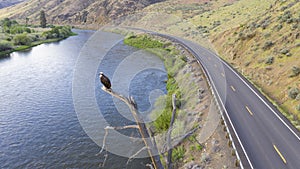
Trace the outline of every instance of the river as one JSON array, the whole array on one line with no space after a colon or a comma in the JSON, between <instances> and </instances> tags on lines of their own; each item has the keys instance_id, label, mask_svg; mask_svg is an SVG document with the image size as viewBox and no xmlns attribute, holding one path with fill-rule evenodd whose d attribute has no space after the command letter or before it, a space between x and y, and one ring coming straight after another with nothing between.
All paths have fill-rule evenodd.
<instances>
[{"instance_id":1,"label":"river","mask_svg":"<svg viewBox=\"0 0 300 169\"><path fill-rule=\"evenodd\" d=\"M82 49L95 32L87 30L74 30L79 35L70 37L60 42L39 45L27 51L15 52L4 58L0 58L0 168L100 168L99 166L103 161L103 157L98 154L101 148L99 144L103 140L96 141L92 139L80 120L80 115L75 111L74 104L73 86L75 69L78 62L78 56L82 57ZM125 67L120 72L119 68L131 55L128 63L136 63L140 66L141 60L133 58L141 54L146 54L137 49L125 45L121 41L113 46L106 55L95 71L99 72L104 70L107 76L115 78L110 80L112 80L117 89L121 90L123 85L128 88L129 93L136 98L140 110L147 113L151 104L146 96L152 91L157 88L166 93L164 80L167 76L163 69L155 69L141 70L132 76L130 84L122 82L117 78L127 71ZM101 85L96 74L95 74L93 81L96 87L93 89L96 97L97 104L103 115L102 116L109 125L123 125L132 124L132 122L119 113L119 109L114 107L115 100L114 100L100 89ZM118 153L109 153L104 168L114 169L129 168L137 169L146 168L145 164L149 163L149 158L134 159L126 166L128 158L117 155L114 155ZM112 138L109 137L122 146L123 142L118 142L118 138ZM151 57L157 61L157 57L150 54L146 57ZM137 135L130 132L122 132L126 135ZM161 68L162 63L158 59L158 64ZM108 39L111 34L107 33ZM120 75L116 75L119 71Z\"/></svg>"}]
</instances>

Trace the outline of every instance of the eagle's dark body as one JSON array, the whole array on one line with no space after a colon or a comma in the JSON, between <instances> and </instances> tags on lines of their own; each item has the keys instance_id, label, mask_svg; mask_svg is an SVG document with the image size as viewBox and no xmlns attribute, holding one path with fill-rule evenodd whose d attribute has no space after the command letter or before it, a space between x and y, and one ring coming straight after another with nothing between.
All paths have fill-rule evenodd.
<instances>
[{"instance_id":1,"label":"eagle's dark body","mask_svg":"<svg viewBox=\"0 0 300 169\"><path fill-rule=\"evenodd\" d=\"M106 89L111 89L111 83L108 77L106 77L101 71L100 73L100 80L102 84L103 84Z\"/></svg>"}]
</instances>

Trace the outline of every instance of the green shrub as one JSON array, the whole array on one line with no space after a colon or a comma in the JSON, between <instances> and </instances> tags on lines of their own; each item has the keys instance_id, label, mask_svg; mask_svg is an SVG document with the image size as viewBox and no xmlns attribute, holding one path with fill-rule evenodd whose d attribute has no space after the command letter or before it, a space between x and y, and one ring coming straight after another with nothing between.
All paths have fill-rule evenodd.
<instances>
[{"instance_id":1,"label":"green shrub","mask_svg":"<svg viewBox=\"0 0 300 169\"><path fill-rule=\"evenodd\" d=\"M23 32L31 33L31 29L28 28L23 26L19 26L17 25L18 26L14 26L10 28L10 33L13 34L20 34L25 33Z\"/></svg>"},{"instance_id":2,"label":"green shrub","mask_svg":"<svg viewBox=\"0 0 300 169\"><path fill-rule=\"evenodd\" d=\"M207 162L211 161L211 158L209 154L207 153L203 153L201 157L201 162L205 163L209 163Z\"/></svg>"},{"instance_id":3,"label":"green shrub","mask_svg":"<svg viewBox=\"0 0 300 169\"><path fill-rule=\"evenodd\" d=\"M13 49L12 48L12 46L8 43L3 42L5 43L0 43L0 51L5 51Z\"/></svg>"},{"instance_id":4,"label":"green shrub","mask_svg":"<svg viewBox=\"0 0 300 169\"><path fill-rule=\"evenodd\" d=\"M264 47L263 45L262 49L266 50L273 46L275 44L271 41L267 41L266 43L265 41Z\"/></svg>"},{"instance_id":5,"label":"green shrub","mask_svg":"<svg viewBox=\"0 0 300 169\"><path fill-rule=\"evenodd\" d=\"M280 53L285 55L290 52L289 51L287 48L286 48L284 48L280 50Z\"/></svg>"},{"instance_id":6,"label":"green shrub","mask_svg":"<svg viewBox=\"0 0 300 169\"><path fill-rule=\"evenodd\" d=\"M265 61L265 65L266 64L270 65L273 64L274 60L274 57L273 56L269 56Z\"/></svg>"},{"instance_id":7,"label":"green shrub","mask_svg":"<svg viewBox=\"0 0 300 169\"><path fill-rule=\"evenodd\" d=\"M283 24L279 24L274 27L277 31L281 30L283 26L281 25Z\"/></svg>"},{"instance_id":8,"label":"green shrub","mask_svg":"<svg viewBox=\"0 0 300 169\"><path fill-rule=\"evenodd\" d=\"M282 22L286 22L290 21L290 20L292 17L292 15L290 11L285 11L283 15L279 16L279 20Z\"/></svg>"},{"instance_id":9,"label":"green shrub","mask_svg":"<svg viewBox=\"0 0 300 169\"><path fill-rule=\"evenodd\" d=\"M160 110L154 110L151 114L152 118L155 119L152 124L154 125L156 132L160 132L165 131L169 129L170 122L172 114L172 94L176 94L177 101L176 102L176 106L179 108L181 104L181 93L179 89L178 85L174 77L177 72L185 65L186 61L183 57L179 55L180 52L175 48L171 46L169 42L165 44L146 35L134 35L130 34L124 39L124 43L128 45L143 49L150 52L155 54L163 60L168 73L168 78L166 86L168 93L165 97L165 105L160 105ZM157 101L156 104L162 104Z\"/></svg>"},{"instance_id":10,"label":"green shrub","mask_svg":"<svg viewBox=\"0 0 300 169\"><path fill-rule=\"evenodd\" d=\"M196 146L196 148L199 152L200 151L204 148L199 144Z\"/></svg>"},{"instance_id":11,"label":"green shrub","mask_svg":"<svg viewBox=\"0 0 300 169\"><path fill-rule=\"evenodd\" d=\"M299 104L296 106L296 109L299 113L300 111L300 104Z\"/></svg>"},{"instance_id":12,"label":"green shrub","mask_svg":"<svg viewBox=\"0 0 300 169\"><path fill-rule=\"evenodd\" d=\"M188 138L189 141L193 143L196 143L197 142L196 135L194 134L189 137Z\"/></svg>"},{"instance_id":13,"label":"green shrub","mask_svg":"<svg viewBox=\"0 0 300 169\"><path fill-rule=\"evenodd\" d=\"M293 66L292 71L293 72L292 76L294 77L299 75L300 73L300 68L296 66Z\"/></svg>"},{"instance_id":14,"label":"green shrub","mask_svg":"<svg viewBox=\"0 0 300 169\"><path fill-rule=\"evenodd\" d=\"M140 35L142 36L131 36L125 39L124 42L125 44L139 48L143 49L150 48L161 48L165 45L164 44L156 40L151 39L150 37L145 35Z\"/></svg>"},{"instance_id":15,"label":"green shrub","mask_svg":"<svg viewBox=\"0 0 300 169\"><path fill-rule=\"evenodd\" d=\"M30 45L32 41L32 39L25 33L21 34L19 34L14 37L13 40L14 44L17 45Z\"/></svg>"},{"instance_id":16,"label":"green shrub","mask_svg":"<svg viewBox=\"0 0 300 169\"><path fill-rule=\"evenodd\" d=\"M190 145L189 149L190 151L194 151L196 149L195 145Z\"/></svg>"},{"instance_id":17,"label":"green shrub","mask_svg":"<svg viewBox=\"0 0 300 169\"><path fill-rule=\"evenodd\" d=\"M55 27L51 27L53 28L49 31L43 32L42 36L46 39L61 38L66 38L72 35L73 35L73 33L71 29L71 27L67 26L57 26Z\"/></svg>"},{"instance_id":18,"label":"green shrub","mask_svg":"<svg viewBox=\"0 0 300 169\"><path fill-rule=\"evenodd\" d=\"M168 75L168 78L166 86L168 93L165 97L164 104L165 102L164 108L163 110L159 110L152 112L154 116L160 114L158 118L153 122L156 132L161 132L165 131L169 129L172 113L172 95L175 94L176 94L176 106L178 109L181 105L181 100L180 102L181 94L178 85L176 81L172 76Z\"/></svg>"},{"instance_id":19,"label":"green shrub","mask_svg":"<svg viewBox=\"0 0 300 169\"><path fill-rule=\"evenodd\" d=\"M174 147L172 154L172 161L174 161L174 162L183 160L184 156L184 155L186 151L183 146L179 146L175 148Z\"/></svg>"},{"instance_id":20,"label":"green shrub","mask_svg":"<svg viewBox=\"0 0 300 169\"><path fill-rule=\"evenodd\" d=\"M160 132L167 131L169 129L172 113L172 109L168 108L167 109L167 105L166 107L162 112L158 118L153 122L153 124L155 128L155 132ZM153 112L154 114L158 114L159 113Z\"/></svg>"},{"instance_id":21,"label":"green shrub","mask_svg":"<svg viewBox=\"0 0 300 169\"><path fill-rule=\"evenodd\" d=\"M17 25L18 23L18 22L14 20L10 20L9 18L6 18L0 21L0 25L3 27L10 27L14 25Z\"/></svg>"},{"instance_id":22,"label":"green shrub","mask_svg":"<svg viewBox=\"0 0 300 169\"><path fill-rule=\"evenodd\" d=\"M300 92L300 90L297 88L293 88L289 90L288 95L291 99L296 99L297 96Z\"/></svg>"},{"instance_id":23,"label":"green shrub","mask_svg":"<svg viewBox=\"0 0 300 169\"><path fill-rule=\"evenodd\" d=\"M300 94L298 94L295 99L298 100L300 100Z\"/></svg>"}]
</instances>

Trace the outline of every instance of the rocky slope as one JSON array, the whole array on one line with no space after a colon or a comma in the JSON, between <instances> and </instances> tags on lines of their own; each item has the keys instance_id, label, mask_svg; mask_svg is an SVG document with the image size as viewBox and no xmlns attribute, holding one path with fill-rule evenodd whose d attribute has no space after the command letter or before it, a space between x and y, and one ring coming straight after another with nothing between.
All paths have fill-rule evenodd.
<instances>
[{"instance_id":1,"label":"rocky slope","mask_svg":"<svg viewBox=\"0 0 300 169\"><path fill-rule=\"evenodd\" d=\"M31 23L39 23L39 14L42 9L46 12L48 23L53 24L70 24L74 25L91 24L97 23L95 24L103 23L111 19L114 19L134 12L144 8L149 5L164 0L90 0L86 1L80 0L33 0L24 2L17 5L0 10L0 17L2 18L7 17L19 20L20 22L25 21L25 18L29 18Z\"/></svg>"}]
</instances>

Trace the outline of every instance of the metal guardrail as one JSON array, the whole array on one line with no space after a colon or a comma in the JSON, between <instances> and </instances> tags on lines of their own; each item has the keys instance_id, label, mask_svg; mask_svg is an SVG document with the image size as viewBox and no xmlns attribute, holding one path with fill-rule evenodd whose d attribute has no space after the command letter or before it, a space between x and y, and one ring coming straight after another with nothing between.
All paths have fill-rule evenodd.
<instances>
[{"instance_id":1,"label":"metal guardrail","mask_svg":"<svg viewBox=\"0 0 300 169\"><path fill-rule=\"evenodd\" d=\"M230 132L229 126L226 121L226 119L224 113L226 110L223 104L222 103L223 112L219 103L220 102L222 104L220 96L215 92L217 91L215 85L211 79L211 77L209 73L205 68L200 62L196 56L197 54L188 46L179 40L173 37L166 35L138 28L134 28L126 27L127 29L138 30L149 34L167 39L173 42L177 43L181 46L195 58L200 66L200 67L204 73L204 75L207 80L210 90L211 91L215 102L218 108L227 131L230 140L232 144L232 148L234 149L237 159L241 168L244 169L244 167L239 154L236 147L235 143L232 136ZM234 128L233 125L232 128Z\"/></svg>"},{"instance_id":2,"label":"metal guardrail","mask_svg":"<svg viewBox=\"0 0 300 169\"><path fill-rule=\"evenodd\" d=\"M219 103L221 100L220 96L215 93L216 92L216 88L212 80L211 79L210 75L204 67L196 57L194 52L191 53L194 58L198 60L197 61L200 67L204 73L204 75L207 80L207 82L209 86L210 90L212 93L214 100L215 104L216 104L221 115L223 121L226 128L226 130L229 136L229 138L232 143L232 148L234 149L236 156L241 168L244 169L244 167L243 165L240 157L236 147L232 136L230 132L229 127L227 123L223 112L225 111L223 110L222 110L220 105ZM193 51L190 49L188 49L184 47L187 51ZM222 106L224 109L226 108Z\"/></svg>"},{"instance_id":3,"label":"metal guardrail","mask_svg":"<svg viewBox=\"0 0 300 169\"><path fill-rule=\"evenodd\" d=\"M234 141L229 129L229 125L227 124L226 119L224 115L225 107L223 106L222 105L223 109L222 111L220 104L218 103L222 101L221 100L220 95L216 94L216 88L213 82L209 73L204 67L201 63L197 58L196 55L197 55L191 48L187 46L183 43L177 39L164 35L155 33L155 34L152 35L156 35L178 43L196 59L200 67L204 73L204 75L206 79L213 96L215 104L216 104L221 115L223 121L226 128L226 130L229 136L229 138L232 143L232 147L234 150L238 161L241 168L244 169L241 159L238 152Z\"/></svg>"}]
</instances>

